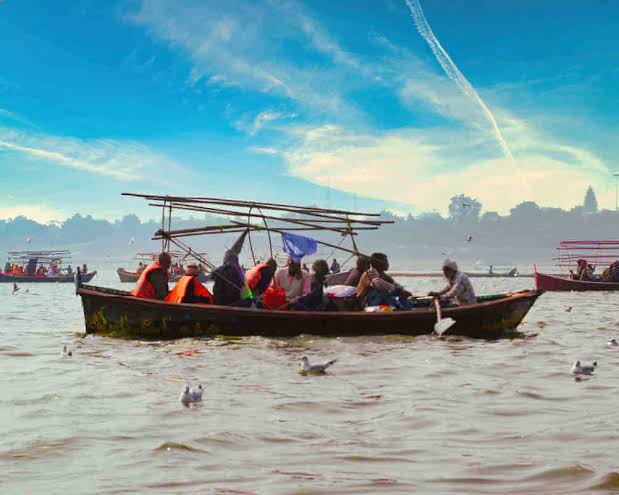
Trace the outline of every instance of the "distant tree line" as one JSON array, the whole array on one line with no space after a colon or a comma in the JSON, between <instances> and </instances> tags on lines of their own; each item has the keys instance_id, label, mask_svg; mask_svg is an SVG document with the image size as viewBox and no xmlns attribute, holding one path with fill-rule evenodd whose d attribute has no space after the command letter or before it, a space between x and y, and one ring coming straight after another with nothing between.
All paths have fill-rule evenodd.
<instances>
[{"instance_id":1,"label":"distant tree line","mask_svg":"<svg viewBox=\"0 0 619 495\"><path fill-rule=\"evenodd\" d=\"M522 202L511 209L508 215L500 215L492 210L483 212L483 205L474 198L462 194L450 198L447 217L436 213L429 213L403 218L384 211L385 218L394 220L394 224L384 226L380 231L361 232L358 240L360 249L367 252L380 251L388 253L396 266L403 268L417 268L419 264L437 263L446 256L451 256L468 265L509 265L551 261L558 242L565 239L615 239L619 237L619 211L599 210L594 190L590 186L581 205L567 211L559 208L544 208L531 201ZM136 215L128 215L119 220L109 221L76 214L60 223L41 224L22 216L0 221L0 251L67 247L89 256L128 256L137 251L158 250L159 243L149 240L160 225L155 221L142 222ZM219 236L189 238L191 245L220 257L230 240ZM221 218L208 216L200 218L177 219L174 228L188 228L208 224L215 225L222 222ZM328 253L342 259L347 258L345 254Z\"/></svg>"}]
</instances>

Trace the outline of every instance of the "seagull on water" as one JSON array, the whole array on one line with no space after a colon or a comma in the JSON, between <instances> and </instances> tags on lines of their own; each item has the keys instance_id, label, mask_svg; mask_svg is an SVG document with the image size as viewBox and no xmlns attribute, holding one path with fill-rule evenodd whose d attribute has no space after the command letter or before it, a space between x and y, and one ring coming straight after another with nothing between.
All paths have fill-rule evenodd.
<instances>
[{"instance_id":1,"label":"seagull on water","mask_svg":"<svg viewBox=\"0 0 619 495\"><path fill-rule=\"evenodd\" d=\"M66 345L64 345L63 348L61 355L64 357L71 357L72 355L72 351L68 349Z\"/></svg>"},{"instance_id":2,"label":"seagull on water","mask_svg":"<svg viewBox=\"0 0 619 495\"><path fill-rule=\"evenodd\" d=\"M468 235L468 238L467 236L466 242L471 242L473 240L473 236L472 235Z\"/></svg>"},{"instance_id":3,"label":"seagull on water","mask_svg":"<svg viewBox=\"0 0 619 495\"><path fill-rule=\"evenodd\" d=\"M302 366L301 370L300 370L302 374L309 374L307 373L316 374L320 374L325 373L326 370L336 362L336 359L320 364L310 364L309 360L307 356L302 356Z\"/></svg>"},{"instance_id":4,"label":"seagull on water","mask_svg":"<svg viewBox=\"0 0 619 495\"><path fill-rule=\"evenodd\" d=\"M572 310L572 306L570 306L566 308L565 311L567 312L571 312Z\"/></svg>"},{"instance_id":5,"label":"seagull on water","mask_svg":"<svg viewBox=\"0 0 619 495\"><path fill-rule=\"evenodd\" d=\"M597 363L596 361L591 364L582 363L579 359L572 364L571 373L575 375L592 375L597 367Z\"/></svg>"},{"instance_id":6,"label":"seagull on water","mask_svg":"<svg viewBox=\"0 0 619 495\"><path fill-rule=\"evenodd\" d=\"M180 396L180 401L183 405L187 406L193 403L202 402L203 390L201 383L196 390L196 388L192 388L188 385L186 385L182 392Z\"/></svg>"},{"instance_id":7,"label":"seagull on water","mask_svg":"<svg viewBox=\"0 0 619 495\"><path fill-rule=\"evenodd\" d=\"M617 338L610 338L608 341L607 345L610 347L612 347L619 346L619 342L615 339Z\"/></svg>"}]
</instances>

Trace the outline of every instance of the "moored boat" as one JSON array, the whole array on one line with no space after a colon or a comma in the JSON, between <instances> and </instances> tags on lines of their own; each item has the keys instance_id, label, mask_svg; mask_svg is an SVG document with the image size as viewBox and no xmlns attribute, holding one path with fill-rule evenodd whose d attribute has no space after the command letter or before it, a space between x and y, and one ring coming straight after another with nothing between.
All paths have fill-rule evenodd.
<instances>
[{"instance_id":1,"label":"moored boat","mask_svg":"<svg viewBox=\"0 0 619 495\"><path fill-rule=\"evenodd\" d=\"M129 271L120 266L117 270L120 282L125 283L135 283L138 281L140 273ZM181 266L189 260L187 259L194 260L195 258L180 252L169 252L173 259L173 263L179 263ZM134 259L142 262L146 265L154 260L159 253L138 253ZM201 283L205 283L208 277L204 271L200 271L198 277ZM169 280L173 282L177 281L182 275L179 274L175 275L170 275ZM205 253L195 253L201 256L205 256Z\"/></svg>"},{"instance_id":2,"label":"moored boat","mask_svg":"<svg viewBox=\"0 0 619 495\"><path fill-rule=\"evenodd\" d=\"M151 339L169 339L220 335L237 336L293 337L302 334L310 334L324 336L382 335L387 334L420 335L433 333L437 313L430 307L422 307L414 310L379 313L370 313L359 311L283 311L194 304L179 304L134 297L128 292L93 286L84 285L77 288L77 294L81 296L87 333L99 333L128 338ZM528 290L480 298L477 304L442 309L442 317L452 317L456 322L449 330L447 334L481 338L497 338L518 327L542 291Z\"/></svg>"},{"instance_id":3,"label":"moored boat","mask_svg":"<svg viewBox=\"0 0 619 495\"><path fill-rule=\"evenodd\" d=\"M586 281L570 279L569 276L560 276L534 272L536 289L547 291L615 291L619 290L619 283L598 281Z\"/></svg>"},{"instance_id":4,"label":"moored boat","mask_svg":"<svg viewBox=\"0 0 619 495\"><path fill-rule=\"evenodd\" d=\"M559 254L555 258L558 267L568 269L569 273L565 275L555 275L538 272L536 266L534 272L536 289L550 291L619 291L619 274L617 266L619 258L619 240L569 240L561 241L557 250ZM597 276L593 274L596 266L608 266L602 274Z\"/></svg>"},{"instance_id":5,"label":"moored boat","mask_svg":"<svg viewBox=\"0 0 619 495\"><path fill-rule=\"evenodd\" d=\"M14 275L0 273L0 282L7 283L70 283L74 282L75 275L63 275L50 277L42 276ZM98 272L94 271L82 275L82 281L87 283L91 281Z\"/></svg>"}]
</instances>

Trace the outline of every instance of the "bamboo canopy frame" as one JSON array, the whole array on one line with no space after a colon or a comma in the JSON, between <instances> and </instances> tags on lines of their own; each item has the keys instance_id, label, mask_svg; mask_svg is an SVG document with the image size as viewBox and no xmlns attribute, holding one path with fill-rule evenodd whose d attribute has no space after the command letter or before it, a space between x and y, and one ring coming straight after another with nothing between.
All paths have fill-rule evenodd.
<instances>
[{"instance_id":1,"label":"bamboo canopy frame","mask_svg":"<svg viewBox=\"0 0 619 495\"><path fill-rule=\"evenodd\" d=\"M608 263L619 259L619 240L605 240L601 241L589 240L571 240L569 241L561 241L557 249L557 255L554 259L559 267L569 267L573 265L580 259L584 259L588 261L593 261L595 265Z\"/></svg>"},{"instance_id":2,"label":"bamboo canopy frame","mask_svg":"<svg viewBox=\"0 0 619 495\"><path fill-rule=\"evenodd\" d=\"M380 219L380 214L319 207L207 197L189 197L132 193L123 193L124 196L137 197L149 201L148 205L160 208L162 212L161 227L153 236L152 240L162 240L162 251L169 251L171 244L202 262L213 271L214 266L194 251L181 239L187 237L231 233L242 233L246 231L252 258L256 262L251 232L266 232L268 239L270 256L273 257L273 243L271 234L292 231L305 231L312 232L325 231L339 234L343 239L337 244L315 239L318 244L348 253L352 256L361 256L355 238L359 231L378 230L382 225L394 223L393 221ZM227 218L229 223L184 229L172 229L173 210L200 212ZM352 241L352 249L342 247L343 242L348 236Z\"/></svg>"}]
</instances>

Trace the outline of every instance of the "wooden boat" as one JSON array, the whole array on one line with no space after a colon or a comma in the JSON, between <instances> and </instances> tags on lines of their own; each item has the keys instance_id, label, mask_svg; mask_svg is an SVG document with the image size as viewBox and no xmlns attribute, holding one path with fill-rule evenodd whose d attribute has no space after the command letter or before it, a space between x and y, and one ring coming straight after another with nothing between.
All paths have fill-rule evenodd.
<instances>
[{"instance_id":1,"label":"wooden boat","mask_svg":"<svg viewBox=\"0 0 619 495\"><path fill-rule=\"evenodd\" d=\"M568 240L561 241L557 250L559 254L555 258L558 266L564 269L569 269L571 275L554 275L538 272L535 266L534 274L536 287L541 290L554 291L619 291L619 282L594 281L590 280L585 281L572 278L572 273L576 270L579 261L589 264L607 266L619 259L619 240Z\"/></svg>"},{"instance_id":2,"label":"wooden boat","mask_svg":"<svg viewBox=\"0 0 619 495\"><path fill-rule=\"evenodd\" d=\"M9 251L8 264L16 263L21 266L25 266L30 263L34 263L34 268L37 265L44 265L53 264L59 268L63 265L63 260L71 259L71 253L67 250L50 250L46 251ZM70 283L74 281L75 273L65 274L67 273L49 277L41 275L29 275L24 273L16 275L12 273L0 272L0 283ZM82 274L82 282L88 282L98 273L94 271L88 273Z\"/></svg>"},{"instance_id":3,"label":"wooden boat","mask_svg":"<svg viewBox=\"0 0 619 495\"><path fill-rule=\"evenodd\" d=\"M121 267L116 270L121 283L136 283L139 278L139 273L129 271ZM188 259L193 259L193 256L189 256L181 252L173 251L169 253L173 259L173 263L179 262L179 263L184 264ZM150 263L160 253L137 253L135 259L135 260L144 262L146 264ZM208 276L204 272L200 272L198 276L201 283L207 283ZM170 276L170 282L174 282L180 279L181 275ZM195 253L201 256L205 256L205 253Z\"/></svg>"},{"instance_id":4,"label":"wooden boat","mask_svg":"<svg viewBox=\"0 0 619 495\"><path fill-rule=\"evenodd\" d=\"M380 335L389 334L413 335L432 334L436 320L436 312L429 307L405 311L383 313L317 311L280 311L193 304L178 304L132 297L129 292L93 286L84 285L77 288L77 294L81 296L87 333L99 333L128 338L151 339L170 339L190 337L203 337L216 335L237 336L293 337L302 334L326 336ZM527 290L522 292L510 293L480 299L478 304L443 309L442 316L452 318L457 322L449 329L448 334L480 338L498 338L517 328L542 291Z\"/></svg>"},{"instance_id":5,"label":"wooden boat","mask_svg":"<svg viewBox=\"0 0 619 495\"><path fill-rule=\"evenodd\" d=\"M9 283L74 283L74 275L63 275L51 277L39 276L17 275L1 274L0 272L0 282ZM94 271L82 275L82 282L90 282L98 272Z\"/></svg>"},{"instance_id":6,"label":"wooden boat","mask_svg":"<svg viewBox=\"0 0 619 495\"><path fill-rule=\"evenodd\" d=\"M436 313L429 300L419 301L415 310L380 313L370 313L362 311L310 311L253 309L227 306L171 303L163 301L132 297L129 292L81 284L76 281L84 312L86 331L131 338L152 339L167 339L218 335L243 336L291 337L302 334L330 336L396 334L417 335L433 333L436 320ZM331 231L339 238L350 236L354 249L320 239L301 238L304 246L319 244L357 256L366 256L358 251L355 239L357 230L374 230L391 221L378 219L379 214L327 209L314 207L251 202L216 198L196 198L127 194L143 198L162 209L162 228L155 233L153 240L162 240L162 250L168 250L171 244L192 255L210 269L215 267L192 250L180 239L188 236L228 233L242 234L229 250L239 254L247 237L255 261L250 232L268 233L270 257L274 257L270 232L279 233L288 240L292 237L288 230ZM518 326L541 293L540 291L524 291L483 297L476 304L443 309L443 317L455 318L456 323L450 328L449 333L473 337L490 338L501 337ZM172 209L203 212L247 219L246 223L232 220L229 225L209 225L197 228L174 230L170 229ZM263 210L277 211L280 215L263 214ZM267 225L266 219L276 222L277 228ZM261 219L262 224L251 223L253 217Z\"/></svg>"},{"instance_id":7,"label":"wooden boat","mask_svg":"<svg viewBox=\"0 0 619 495\"><path fill-rule=\"evenodd\" d=\"M535 272L535 284L537 289L547 291L615 291L619 290L619 283L596 281L584 281L571 279L567 276L559 276Z\"/></svg>"}]
</instances>

